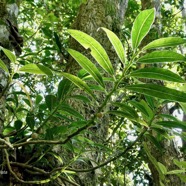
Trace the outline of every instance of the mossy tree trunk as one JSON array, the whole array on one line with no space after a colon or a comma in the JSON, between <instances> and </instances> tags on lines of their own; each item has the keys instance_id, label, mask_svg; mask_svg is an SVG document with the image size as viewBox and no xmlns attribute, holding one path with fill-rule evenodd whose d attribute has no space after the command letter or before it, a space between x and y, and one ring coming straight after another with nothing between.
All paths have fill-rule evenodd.
<instances>
[{"instance_id":1,"label":"mossy tree trunk","mask_svg":"<svg viewBox=\"0 0 186 186\"><path fill-rule=\"evenodd\" d=\"M87 3L80 6L78 14L73 24L72 23L72 28L75 29L80 30L90 35L96 39L104 48L107 52L110 59L116 68L119 64L116 59L116 55L105 33L101 29L99 30L100 27L104 27L109 29L119 36L120 36L121 27L124 21L124 17L128 4L128 0L88 0ZM93 136L89 138L94 141L99 143L99 139L106 139L107 134L107 130L109 123L109 117L103 117L98 125L94 127L94 130L90 131L95 133L97 137ZM98 174L101 178L101 171L97 170L92 173L80 174L79 177L81 181L78 181L79 184L88 186L89 185L95 185L100 182L98 180ZM73 60L69 58L69 62L66 70L67 71L72 74L76 75L80 68L77 63ZM93 163L94 161L99 163L99 161L104 161L104 157L98 152L94 153L91 153L84 155L93 160L90 166L94 166ZM76 41L72 39L70 45L70 47L85 54L86 52ZM82 112L87 114L86 116L92 113L86 113L86 109L84 106L76 102L74 106L75 107ZM104 95L101 93L95 93L100 100L104 100ZM89 108L89 110L94 110L97 108ZM94 60L91 58L92 62ZM100 157L100 160L97 158ZM83 168L85 167L80 167Z\"/></svg>"},{"instance_id":2,"label":"mossy tree trunk","mask_svg":"<svg viewBox=\"0 0 186 186\"><path fill-rule=\"evenodd\" d=\"M0 2L0 46L10 50L14 50L14 52L18 55L20 54L21 50L21 46L23 41L21 36L19 34L17 27L17 20L19 8L19 2L17 1L9 1L3 0L1 1ZM8 138L4 136L3 137L3 132L6 121L6 99L7 93L9 89L9 79L7 73L5 73L0 67L0 137L2 140L8 140ZM1 186L14 185L18 185L12 182L14 182L15 181L8 170L6 164L5 155L3 150L1 150L0 155L0 165L1 163L0 171L1 169L0 176L0 184ZM1 49L0 54L0 58L6 65L10 72L11 71L10 66L10 62Z\"/></svg>"}]
</instances>

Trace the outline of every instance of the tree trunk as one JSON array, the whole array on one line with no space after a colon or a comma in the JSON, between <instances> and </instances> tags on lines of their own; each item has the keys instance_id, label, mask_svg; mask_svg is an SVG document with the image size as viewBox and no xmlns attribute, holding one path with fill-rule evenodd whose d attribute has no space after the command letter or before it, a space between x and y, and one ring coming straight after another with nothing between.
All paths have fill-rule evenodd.
<instances>
[{"instance_id":1,"label":"tree trunk","mask_svg":"<svg viewBox=\"0 0 186 186\"><path fill-rule=\"evenodd\" d=\"M149 141L147 142L148 148L151 154L156 160L158 162L162 163L167 169L169 171L177 169L173 162L173 159L180 159L180 153L178 149L174 140L169 140L165 139L161 141L161 145L164 150L163 152L157 149L157 148L153 143ZM155 7L156 11L155 29L158 34L158 38L160 37L161 37L161 15L160 17L161 11L161 4L160 0L153 0L149 1L141 0L142 5L142 9L148 9L154 7ZM181 181L178 176L173 175L169 175L165 177L165 181L163 182L162 180L162 183L166 186L173 186L180 185L178 186L184 185ZM154 186L160 186L160 178L159 174L157 170L149 158L148 163L152 176L154 184ZM153 38L154 34L151 33L154 31L150 31L148 35L145 38L142 43L142 46L144 46L153 40L157 38ZM168 107L166 105L166 107L163 111L164 114L169 113ZM157 133L152 133L152 136L153 134L156 139L157 137ZM158 82L161 83L162 85L162 82Z\"/></svg>"},{"instance_id":2,"label":"tree trunk","mask_svg":"<svg viewBox=\"0 0 186 186\"><path fill-rule=\"evenodd\" d=\"M4 0L0 2L0 21L1 19L0 26L0 46L10 50L14 50L17 55L19 55L21 51L21 46L23 41L21 36L19 35L17 27L17 19L19 7L18 2L12 1L6 1ZM9 88L9 80L7 72L6 74L0 67L0 138L4 140L9 140L6 138L4 138L3 133L4 128L6 121L6 109L5 111L6 103L6 98L7 92ZM14 181L10 173L7 169L6 164L5 155L3 150L1 150L0 160L1 164L0 171L1 169L0 176L0 185L4 186L11 185L16 185L12 183ZM10 72L11 70L10 66L10 62L8 59L1 50L0 52L0 58L6 65Z\"/></svg>"},{"instance_id":3,"label":"tree trunk","mask_svg":"<svg viewBox=\"0 0 186 186\"><path fill-rule=\"evenodd\" d=\"M79 12L72 26L73 30L74 29L80 30L90 35L96 39L104 48L107 52L110 59L113 64L114 62L116 67L118 63L113 59L116 59L116 55L111 46L110 42L106 36L106 34L101 30L97 31L100 27L104 27L109 29L119 36L122 24L123 24L124 18L128 3L128 0L114 0L116 1L108 0L88 0L86 4L82 4L80 7ZM89 185L97 185L98 174L101 178L101 173L98 169L93 173L89 173L79 174L79 179L82 180L77 183L88 186ZM109 117L103 117L99 124L97 124L96 130L92 131L101 139L106 139ZM71 58L66 70L72 74L77 74L77 72L80 68L77 63ZM93 162L104 161L103 156L98 152L94 153L89 153L84 156L88 156L92 161L90 166L94 166ZM85 51L77 42L72 39L71 42L70 47L78 51L85 53ZM76 102L74 107L79 109L82 112L86 112L84 107L82 104L81 106ZM99 93L100 101L104 99L102 93ZM98 139L89 136L93 141L98 142ZM91 111L97 108L90 108ZM94 60L91 58L92 62ZM98 157L100 157L101 161Z\"/></svg>"}]
</instances>

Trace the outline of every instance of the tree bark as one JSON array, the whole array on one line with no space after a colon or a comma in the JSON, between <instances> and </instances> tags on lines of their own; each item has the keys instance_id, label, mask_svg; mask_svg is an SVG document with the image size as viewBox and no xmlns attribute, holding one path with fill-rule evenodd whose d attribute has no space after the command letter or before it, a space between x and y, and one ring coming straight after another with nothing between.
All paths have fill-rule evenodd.
<instances>
[{"instance_id":1,"label":"tree bark","mask_svg":"<svg viewBox=\"0 0 186 186\"><path fill-rule=\"evenodd\" d=\"M80 7L79 12L72 26L73 30L74 29L80 30L90 35L96 39L104 48L107 52L110 59L114 66L117 66L116 55L114 51L111 46L110 42L106 36L106 35L102 30L98 30L101 26L109 29L119 36L122 24L123 24L124 18L128 3L128 0L88 0L86 4L82 4ZM77 183L88 186L89 185L96 185L98 182L98 174L101 178L101 171L97 170L92 173L79 174L79 179L82 180ZM106 139L109 121L109 117L103 117L102 119L94 131L96 135L100 136L100 139ZM77 71L81 69L74 60L70 59L66 70L72 74L77 74ZM102 155L98 152L94 153L89 153L84 156L89 156L89 159L93 159L90 166L94 166L92 162L98 162L100 161L98 157L104 161ZM86 52L77 42L72 39L70 45L70 47L76 50L84 53ZM86 112L84 106L76 103L75 107L79 109L82 112ZM99 93L100 101L105 99L101 93ZM97 142L98 139L90 137L93 141ZM89 108L93 110L97 108ZM91 58L92 62L94 60Z\"/></svg>"},{"instance_id":2,"label":"tree bark","mask_svg":"<svg viewBox=\"0 0 186 186\"><path fill-rule=\"evenodd\" d=\"M14 50L17 55L19 55L21 51L21 46L23 42L22 38L19 34L17 27L17 21L19 6L19 2L17 1L8 1L4 0L0 2L0 46L10 50ZM9 80L7 72L6 74L0 67L0 138L5 140L9 140L3 137L3 132L6 121L6 98L9 87ZM1 169L0 176L0 185L4 186L11 185L16 185L12 183L14 182L14 181L8 170L6 166L5 155L1 149L0 154L0 160L1 164L0 171ZM1 50L0 52L0 58L6 65L10 72L11 70L10 66L10 62L8 59Z\"/></svg>"}]
</instances>

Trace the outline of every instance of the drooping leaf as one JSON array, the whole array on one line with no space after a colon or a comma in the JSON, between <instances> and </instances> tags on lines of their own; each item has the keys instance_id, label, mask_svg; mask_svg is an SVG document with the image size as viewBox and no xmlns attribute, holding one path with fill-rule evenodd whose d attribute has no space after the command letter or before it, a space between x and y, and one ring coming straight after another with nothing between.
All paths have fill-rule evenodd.
<instances>
[{"instance_id":1,"label":"drooping leaf","mask_svg":"<svg viewBox=\"0 0 186 186\"><path fill-rule=\"evenodd\" d=\"M90 103L90 100L86 97L82 95L74 95L69 97L71 98L83 101L85 103Z\"/></svg>"},{"instance_id":2,"label":"drooping leaf","mask_svg":"<svg viewBox=\"0 0 186 186\"><path fill-rule=\"evenodd\" d=\"M132 85L126 86L126 89L136 92L146 95L153 96L151 97L156 97L162 99L173 101L182 102L186 102L186 93L173 89L158 85L154 84L135 84L137 85Z\"/></svg>"},{"instance_id":3,"label":"drooping leaf","mask_svg":"<svg viewBox=\"0 0 186 186\"><path fill-rule=\"evenodd\" d=\"M9 73L9 71L7 67L4 62L0 59L0 68L4 70L5 72Z\"/></svg>"},{"instance_id":4,"label":"drooping leaf","mask_svg":"<svg viewBox=\"0 0 186 186\"><path fill-rule=\"evenodd\" d=\"M60 52L62 52L62 45L60 41L60 39L57 33L55 32L54 31L54 36L56 44L57 45Z\"/></svg>"},{"instance_id":5,"label":"drooping leaf","mask_svg":"<svg viewBox=\"0 0 186 186\"><path fill-rule=\"evenodd\" d=\"M49 68L39 64L26 64L26 65L20 68L19 71L33 74L44 75L52 76L53 74L51 70Z\"/></svg>"},{"instance_id":6,"label":"drooping leaf","mask_svg":"<svg viewBox=\"0 0 186 186\"><path fill-rule=\"evenodd\" d=\"M70 114L70 115L80 119L84 119L84 117L78 112L76 110L65 104L63 104L60 108L61 110L66 112Z\"/></svg>"},{"instance_id":7,"label":"drooping leaf","mask_svg":"<svg viewBox=\"0 0 186 186\"><path fill-rule=\"evenodd\" d=\"M136 109L134 109L128 105L127 104L115 102L114 104L113 102L113 105L119 107L122 111L126 112L132 116L130 117L134 117L132 118L136 119L138 118L138 115L136 111L134 110Z\"/></svg>"},{"instance_id":8,"label":"drooping leaf","mask_svg":"<svg viewBox=\"0 0 186 186\"><path fill-rule=\"evenodd\" d=\"M156 51L149 53L145 55L140 58L139 58L137 62L142 63L147 63L145 64L152 63L156 63L171 62L186 61L186 57L185 57L182 55L178 53L171 51Z\"/></svg>"},{"instance_id":9,"label":"drooping leaf","mask_svg":"<svg viewBox=\"0 0 186 186\"><path fill-rule=\"evenodd\" d=\"M7 57L8 57L11 62L15 63L16 61L16 56L9 50L2 47L0 47L1 51L2 49L3 51Z\"/></svg>"},{"instance_id":10,"label":"drooping leaf","mask_svg":"<svg viewBox=\"0 0 186 186\"><path fill-rule=\"evenodd\" d=\"M152 135L147 133L146 135L145 133L145 137L149 138L147 139L150 140L159 150L163 150L163 147L162 147L160 142Z\"/></svg>"},{"instance_id":11,"label":"drooping leaf","mask_svg":"<svg viewBox=\"0 0 186 186\"><path fill-rule=\"evenodd\" d=\"M132 40L132 46L134 50L138 47L145 36L146 36L150 29L152 24L153 24L155 16L155 10L154 8L152 9L145 10L140 13L135 20L133 25L131 34Z\"/></svg>"},{"instance_id":12,"label":"drooping leaf","mask_svg":"<svg viewBox=\"0 0 186 186\"><path fill-rule=\"evenodd\" d=\"M67 80L69 79L64 79L62 80L61 80L58 86L58 90L57 94L58 100L61 100L63 97L64 99L64 97L68 92L71 86L71 81Z\"/></svg>"},{"instance_id":13,"label":"drooping leaf","mask_svg":"<svg viewBox=\"0 0 186 186\"><path fill-rule=\"evenodd\" d=\"M155 48L168 47L180 45L186 43L186 40L182 38L178 37L168 37L166 38L161 38L153 41L146 45L142 50L154 49Z\"/></svg>"},{"instance_id":14,"label":"drooping leaf","mask_svg":"<svg viewBox=\"0 0 186 186\"><path fill-rule=\"evenodd\" d=\"M148 117L149 117L149 113L148 112L144 106L141 102L137 102L137 101L132 100L128 102L140 111L140 112L144 114Z\"/></svg>"},{"instance_id":15,"label":"drooping leaf","mask_svg":"<svg viewBox=\"0 0 186 186\"><path fill-rule=\"evenodd\" d=\"M30 112L29 112L26 117L26 121L27 125L32 129L30 130L33 130L35 125L35 121L34 114Z\"/></svg>"},{"instance_id":16,"label":"drooping leaf","mask_svg":"<svg viewBox=\"0 0 186 186\"><path fill-rule=\"evenodd\" d=\"M145 68L134 71L130 74L131 77L144 78L150 79L163 80L175 82L184 83L186 82L178 75L169 70L160 68L152 67L150 68Z\"/></svg>"},{"instance_id":17,"label":"drooping leaf","mask_svg":"<svg viewBox=\"0 0 186 186\"><path fill-rule=\"evenodd\" d=\"M23 124L24 123L20 120L16 120L14 123L14 125L16 129L17 130L21 129L21 128Z\"/></svg>"},{"instance_id":18,"label":"drooping leaf","mask_svg":"<svg viewBox=\"0 0 186 186\"><path fill-rule=\"evenodd\" d=\"M105 87L102 77L99 71L95 65L85 56L83 55L79 52L72 49L68 49L68 51L73 58L78 62L80 66L84 69L95 79L97 83L101 85L103 87Z\"/></svg>"},{"instance_id":19,"label":"drooping leaf","mask_svg":"<svg viewBox=\"0 0 186 186\"><path fill-rule=\"evenodd\" d=\"M107 54L103 47L100 44L100 43L93 38L87 34L83 32L76 30L69 29L68 31L72 37L78 41L85 49L89 49L91 50L90 52L91 54L103 69L111 75L115 74L114 73L114 70Z\"/></svg>"},{"instance_id":20,"label":"drooping leaf","mask_svg":"<svg viewBox=\"0 0 186 186\"><path fill-rule=\"evenodd\" d=\"M186 130L186 123L185 122L177 121L158 121L160 122L156 122L156 124L163 126L167 128L178 128Z\"/></svg>"},{"instance_id":21,"label":"drooping leaf","mask_svg":"<svg viewBox=\"0 0 186 186\"><path fill-rule=\"evenodd\" d=\"M110 114L121 117L125 118L129 118L127 119L135 121L137 120L132 116L134 115L132 115L128 112L117 110L112 110L114 111L109 111L108 114Z\"/></svg>"},{"instance_id":22,"label":"drooping leaf","mask_svg":"<svg viewBox=\"0 0 186 186\"><path fill-rule=\"evenodd\" d=\"M96 99L95 96L88 85L83 81L79 78L71 74L66 73L62 72L61 74L63 74L61 75L68 79L78 87L83 90L84 90L89 94L95 99Z\"/></svg>"},{"instance_id":23,"label":"drooping leaf","mask_svg":"<svg viewBox=\"0 0 186 186\"><path fill-rule=\"evenodd\" d=\"M45 100L46 104L50 111L56 107L58 103L56 96L52 95L47 95L46 97L45 95Z\"/></svg>"},{"instance_id":24,"label":"drooping leaf","mask_svg":"<svg viewBox=\"0 0 186 186\"><path fill-rule=\"evenodd\" d=\"M114 33L108 29L102 27L102 29L106 32L107 36L112 44L119 58L124 65L125 65L125 53L124 48L120 40L115 33Z\"/></svg>"}]
</instances>

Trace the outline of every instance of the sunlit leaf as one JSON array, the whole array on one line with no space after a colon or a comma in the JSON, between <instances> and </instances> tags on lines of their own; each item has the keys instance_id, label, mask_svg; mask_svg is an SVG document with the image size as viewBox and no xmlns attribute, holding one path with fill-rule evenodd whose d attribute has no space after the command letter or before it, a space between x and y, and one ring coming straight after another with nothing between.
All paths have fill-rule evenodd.
<instances>
[{"instance_id":1,"label":"sunlit leaf","mask_svg":"<svg viewBox=\"0 0 186 186\"><path fill-rule=\"evenodd\" d=\"M5 72L9 73L9 71L7 67L4 62L0 59L0 68L4 70Z\"/></svg>"},{"instance_id":2,"label":"sunlit leaf","mask_svg":"<svg viewBox=\"0 0 186 186\"><path fill-rule=\"evenodd\" d=\"M162 173L165 174L167 173L167 169L166 168L162 163L158 162L158 165Z\"/></svg>"},{"instance_id":3,"label":"sunlit leaf","mask_svg":"<svg viewBox=\"0 0 186 186\"><path fill-rule=\"evenodd\" d=\"M11 62L15 63L16 61L16 57L11 51L6 49L2 47L0 47L1 51L2 49L3 51L7 57L8 57Z\"/></svg>"},{"instance_id":4,"label":"sunlit leaf","mask_svg":"<svg viewBox=\"0 0 186 186\"><path fill-rule=\"evenodd\" d=\"M102 28L106 33L115 50L119 58L124 65L125 65L125 53L124 48L120 40L117 36L116 34L111 31L107 29L102 27Z\"/></svg>"},{"instance_id":5,"label":"sunlit leaf","mask_svg":"<svg viewBox=\"0 0 186 186\"><path fill-rule=\"evenodd\" d=\"M114 70L107 54L105 50L100 44L100 43L93 38L87 34L83 32L76 30L69 29L68 31L72 37L78 41L85 49L89 49L91 54L96 60L103 69L111 75L115 74L114 73Z\"/></svg>"},{"instance_id":6,"label":"sunlit leaf","mask_svg":"<svg viewBox=\"0 0 186 186\"><path fill-rule=\"evenodd\" d=\"M171 51L155 51L151 53L149 53L147 54L138 59L137 63L138 62L143 63L158 63L169 62L173 62L186 61L186 58L182 55L178 53Z\"/></svg>"},{"instance_id":7,"label":"sunlit leaf","mask_svg":"<svg viewBox=\"0 0 186 186\"><path fill-rule=\"evenodd\" d=\"M140 44L144 37L146 36L150 29L154 21L155 15L155 10L154 8L152 9L145 10L140 13L135 20L133 25L131 34L132 40L132 45L133 49L136 49Z\"/></svg>"},{"instance_id":8,"label":"sunlit leaf","mask_svg":"<svg viewBox=\"0 0 186 186\"><path fill-rule=\"evenodd\" d=\"M36 64L26 64L26 65L20 68L19 71L33 74L44 75L52 76L53 74L51 70L49 68L42 65Z\"/></svg>"},{"instance_id":9,"label":"sunlit leaf","mask_svg":"<svg viewBox=\"0 0 186 186\"><path fill-rule=\"evenodd\" d=\"M161 38L153 41L146 45L142 50L154 49L155 48L168 47L180 45L186 43L186 40L182 38L178 37L168 37L166 38Z\"/></svg>"},{"instance_id":10,"label":"sunlit leaf","mask_svg":"<svg viewBox=\"0 0 186 186\"><path fill-rule=\"evenodd\" d=\"M173 89L169 88L154 84L135 84L137 85L132 85L126 86L126 89L136 92L146 95L153 96L151 97L156 97L162 99L174 101L181 102L186 102L186 93Z\"/></svg>"},{"instance_id":11,"label":"sunlit leaf","mask_svg":"<svg viewBox=\"0 0 186 186\"><path fill-rule=\"evenodd\" d=\"M79 52L72 49L68 49L68 51L73 58L78 62L80 66L86 70L96 81L98 83L103 87L105 87L102 77L99 71L95 65L85 56L83 55Z\"/></svg>"},{"instance_id":12,"label":"sunlit leaf","mask_svg":"<svg viewBox=\"0 0 186 186\"><path fill-rule=\"evenodd\" d=\"M151 68L145 68L134 71L130 74L130 76L140 78L154 79L159 80L163 80L175 82L184 83L186 82L178 75L169 70L160 68L153 67Z\"/></svg>"}]
</instances>

